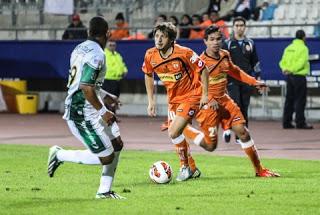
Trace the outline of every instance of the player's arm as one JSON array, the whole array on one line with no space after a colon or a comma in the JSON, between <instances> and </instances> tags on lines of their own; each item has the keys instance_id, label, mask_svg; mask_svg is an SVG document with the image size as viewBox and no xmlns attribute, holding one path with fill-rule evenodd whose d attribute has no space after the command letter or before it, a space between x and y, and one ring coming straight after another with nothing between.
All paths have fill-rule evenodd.
<instances>
[{"instance_id":1,"label":"player's arm","mask_svg":"<svg viewBox=\"0 0 320 215\"><path fill-rule=\"evenodd\" d=\"M154 117L156 116L155 104L154 95L154 79L153 74L145 74L145 84L148 100L148 109L147 107L148 114L149 116Z\"/></svg>"},{"instance_id":2,"label":"player's arm","mask_svg":"<svg viewBox=\"0 0 320 215\"><path fill-rule=\"evenodd\" d=\"M88 63L84 64L82 74L80 81L80 85L79 87L82 91L86 100L97 110L104 121L110 125L115 119L114 114L105 107L100 101L96 93L96 85L95 87L96 80L99 74L100 70L98 65L100 65L99 60L98 58L95 59L97 60L92 62L97 62L97 65L93 66Z\"/></svg>"},{"instance_id":3,"label":"player's arm","mask_svg":"<svg viewBox=\"0 0 320 215\"><path fill-rule=\"evenodd\" d=\"M208 86L209 72L206 66L205 66L201 73L202 90L202 94L200 102L200 108L208 103Z\"/></svg>"},{"instance_id":4,"label":"player's arm","mask_svg":"<svg viewBox=\"0 0 320 215\"><path fill-rule=\"evenodd\" d=\"M99 100L95 90L95 86L93 85L89 85L81 83L80 86L80 88L82 91L86 100L97 110L105 122L110 125L115 119L114 114L105 107Z\"/></svg>"},{"instance_id":5,"label":"player's arm","mask_svg":"<svg viewBox=\"0 0 320 215\"><path fill-rule=\"evenodd\" d=\"M266 90L268 90L268 88L264 82L257 80L253 77L249 75L242 70L237 66L230 60L230 57L228 57L229 61L229 70L227 71L228 75L229 75L237 80L238 80L251 86L252 86L256 87L259 91L261 93Z\"/></svg>"}]
</instances>

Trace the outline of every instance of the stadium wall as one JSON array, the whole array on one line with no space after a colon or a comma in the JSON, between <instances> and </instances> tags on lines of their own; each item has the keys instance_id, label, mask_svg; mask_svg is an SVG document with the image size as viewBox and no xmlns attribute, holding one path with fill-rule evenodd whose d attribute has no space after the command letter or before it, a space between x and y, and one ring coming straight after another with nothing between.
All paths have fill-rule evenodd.
<instances>
[{"instance_id":1,"label":"stadium wall","mask_svg":"<svg viewBox=\"0 0 320 215\"><path fill-rule=\"evenodd\" d=\"M69 58L72 50L80 41L0 41L0 78L7 78L34 79L67 79L69 67ZM291 39L255 39L257 50L261 61L262 71L262 78L266 80L283 80L284 78L278 66L283 50L291 41ZM141 68L145 52L149 48L153 46L153 41L118 41L118 50L122 55L129 69L129 73L126 79L137 80L143 79L143 74ZM177 43L191 48L199 54L204 50L204 43L200 40L181 40ZM320 46L320 39L309 39L307 43L310 50L310 54L319 54ZM320 70L320 61L315 61L312 65L312 70Z\"/></svg>"}]
</instances>

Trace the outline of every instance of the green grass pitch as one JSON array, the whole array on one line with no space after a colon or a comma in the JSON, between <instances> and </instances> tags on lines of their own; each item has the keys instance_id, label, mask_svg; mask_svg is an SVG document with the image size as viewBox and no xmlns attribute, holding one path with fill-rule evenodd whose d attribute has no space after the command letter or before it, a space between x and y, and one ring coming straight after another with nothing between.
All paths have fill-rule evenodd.
<instances>
[{"instance_id":1,"label":"green grass pitch","mask_svg":"<svg viewBox=\"0 0 320 215\"><path fill-rule=\"evenodd\" d=\"M109 214L113 215L124 214L217 214L223 215L228 214L286 214L290 215L297 214L320 214L320 161L283 160L277 159L263 159L264 165L278 171L282 174L281 178L262 179L253 177L253 170L248 159L197 154L194 155L202 174L200 179L179 183L173 180L170 184L158 185L151 182L148 176L148 170L152 163L158 160L165 160L172 165L175 178L178 168L177 159L175 153L160 153L144 151L123 151L114 184L113 189L128 198L124 200L94 200L95 194L98 187L100 176L100 167L67 163L60 166L56 173L54 178L49 178L46 174L48 147L13 145L0 145L0 214L61 214L65 215L76 214Z\"/></svg>"}]
</instances>

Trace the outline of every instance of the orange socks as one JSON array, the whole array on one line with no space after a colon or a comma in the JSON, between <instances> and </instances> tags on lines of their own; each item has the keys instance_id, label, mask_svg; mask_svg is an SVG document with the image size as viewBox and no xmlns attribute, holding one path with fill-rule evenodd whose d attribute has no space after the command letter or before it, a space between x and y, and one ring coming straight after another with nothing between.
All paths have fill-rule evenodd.
<instances>
[{"instance_id":1,"label":"orange socks","mask_svg":"<svg viewBox=\"0 0 320 215\"><path fill-rule=\"evenodd\" d=\"M244 143L245 142L240 141L240 143L243 149L247 155L250 159L256 171L256 172L260 172L263 168L261 164L259 156L256 148L252 139L250 139L250 140Z\"/></svg>"},{"instance_id":2,"label":"orange socks","mask_svg":"<svg viewBox=\"0 0 320 215\"><path fill-rule=\"evenodd\" d=\"M188 148L186 140L182 140L184 141L178 144L175 144L176 151L179 157L180 161L180 167L183 166L189 166L188 157Z\"/></svg>"}]
</instances>

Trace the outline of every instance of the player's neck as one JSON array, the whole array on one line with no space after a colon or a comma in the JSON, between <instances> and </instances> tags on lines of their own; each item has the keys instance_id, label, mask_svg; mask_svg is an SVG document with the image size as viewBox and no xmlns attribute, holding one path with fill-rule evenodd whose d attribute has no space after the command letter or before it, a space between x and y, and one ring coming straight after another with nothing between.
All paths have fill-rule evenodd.
<instances>
[{"instance_id":1,"label":"player's neck","mask_svg":"<svg viewBox=\"0 0 320 215\"><path fill-rule=\"evenodd\" d=\"M206 52L207 55L215 59L219 59L220 57L219 51L215 52L211 50L207 49Z\"/></svg>"},{"instance_id":2,"label":"player's neck","mask_svg":"<svg viewBox=\"0 0 320 215\"><path fill-rule=\"evenodd\" d=\"M174 47L170 46L166 49L164 49L160 50L160 53L161 57L165 59L169 57L173 52L173 48Z\"/></svg>"}]
</instances>

